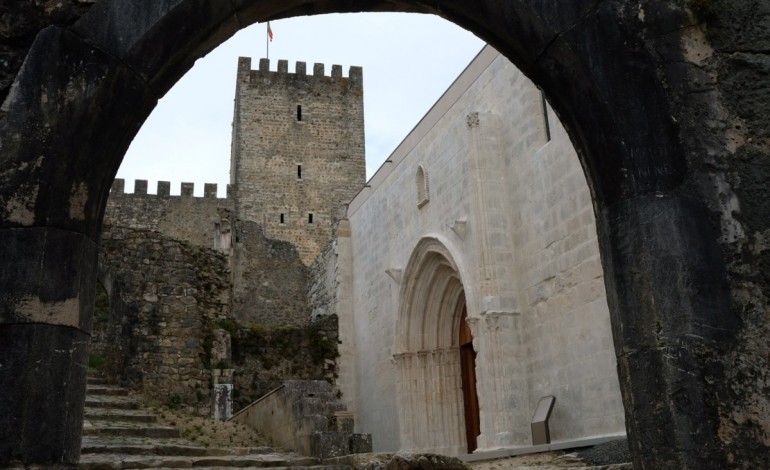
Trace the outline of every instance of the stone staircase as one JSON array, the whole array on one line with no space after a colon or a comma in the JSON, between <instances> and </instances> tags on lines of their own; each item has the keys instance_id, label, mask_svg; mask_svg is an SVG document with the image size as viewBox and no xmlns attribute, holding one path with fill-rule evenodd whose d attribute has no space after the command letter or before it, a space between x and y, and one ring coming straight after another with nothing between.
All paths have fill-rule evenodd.
<instances>
[{"instance_id":1,"label":"stone staircase","mask_svg":"<svg viewBox=\"0 0 770 470\"><path fill-rule=\"evenodd\" d=\"M234 468L247 469L265 468L303 470L351 470L349 465L321 465L318 459L291 453L280 453L269 447L246 447L214 448L202 446L182 437L176 427L160 425L155 414L142 408L140 400L125 389L107 384L105 380L91 373L88 380L81 458L77 469L86 470L163 469L194 468L202 470L221 470Z\"/></svg>"}]
</instances>

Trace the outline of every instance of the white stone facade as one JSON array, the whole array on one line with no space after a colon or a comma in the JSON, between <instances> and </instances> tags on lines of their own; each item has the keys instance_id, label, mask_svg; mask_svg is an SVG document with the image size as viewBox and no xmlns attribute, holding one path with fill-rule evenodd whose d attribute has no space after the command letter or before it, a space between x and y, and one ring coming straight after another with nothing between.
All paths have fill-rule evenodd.
<instances>
[{"instance_id":1,"label":"white stone facade","mask_svg":"<svg viewBox=\"0 0 770 470\"><path fill-rule=\"evenodd\" d=\"M479 423L478 450L532 445L530 423L539 399L549 394L557 397L549 428L554 442L625 433L624 420L590 192L578 159L565 132L535 86L506 59L488 46L483 50L350 204L348 212L350 238L342 234L337 248L342 278L353 281L339 296L341 369L339 385L350 410L355 410L357 431L372 433L374 451L417 450L463 455L467 450L461 368L460 317L465 307L473 339Z\"/></svg>"}]
</instances>

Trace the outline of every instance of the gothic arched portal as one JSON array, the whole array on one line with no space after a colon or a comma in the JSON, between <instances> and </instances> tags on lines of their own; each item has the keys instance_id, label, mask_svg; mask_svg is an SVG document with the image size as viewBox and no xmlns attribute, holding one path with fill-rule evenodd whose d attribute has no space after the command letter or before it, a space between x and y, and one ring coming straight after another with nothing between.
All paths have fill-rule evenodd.
<instances>
[{"instance_id":1,"label":"gothic arched portal","mask_svg":"<svg viewBox=\"0 0 770 470\"><path fill-rule=\"evenodd\" d=\"M469 405L471 416L478 420L478 405L474 382L472 391L463 380L464 374L473 373L464 369L461 337L467 340L469 331L465 324L466 300L462 280L455 262L445 246L434 238L425 238L418 243L405 270L401 289L394 352L397 380L397 398L402 449L426 451L455 455L474 450L479 427L476 422L468 423L466 410ZM477 434L468 433L469 425Z\"/></svg>"},{"instance_id":2,"label":"gothic arched portal","mask_svg":"<svg viewBox=\"0 0 770 470\"><path fill-rule=\"evenodd\" d=\"M584 168L593 195L630 443L638 468L725 468L728 458L767 466L768 398L761 385L769 376L761 338L768 334L766 280L755 281L761 260L739 238L766 230L767 202L762 196L747 198L735 181L761 192L763 178L754 171L767 154L766 146L743 149L761 129L755 122L768 106L761 95L744 102L741 87L754 82L718 76L723 70L751 73L762 58L735 58L735 51L755 51L739 43L748 34L759 40L764 30L751 2L732 2L718 18L733 18L739 12L747 22L738 35L721 23L707 31L696 24L709 12L687 10L689 3L669 0L591 2L524 0L351 1L345 0L170 0L166 1L100 0L72 25L51 25L38 33L3 104L0 119L0 347L0 465L14 461L42 464L78 461L85 385L85 361L92 316L98 239L103 211L114 175L129 144L157 101L198 59L240 29L254 22L299 15L357 11L399 11L437 14L474 32L504 54L541 88L568 131ZM749 207L740 220L733 216L740 197ZM724 252L734 254L728 279ZM739 146L746 158L732 158ZM744 280L757 288L742 289Z\"/></svg>"}]
</instances>

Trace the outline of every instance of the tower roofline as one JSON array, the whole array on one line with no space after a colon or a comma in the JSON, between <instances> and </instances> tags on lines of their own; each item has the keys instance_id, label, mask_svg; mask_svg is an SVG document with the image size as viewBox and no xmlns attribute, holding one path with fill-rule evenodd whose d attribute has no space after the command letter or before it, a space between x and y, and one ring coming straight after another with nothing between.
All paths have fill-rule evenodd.
<instances>
[{"instance_id":1,"label":"tower roofline","mask_svg":"<svg viewBox=\"0 0 770 470\"><path fill-rule=\"evenodd\" d=\"M312 74L307 74L307 64L303 61L297 61L295 64L295 73L288 73L288 60L277 60L277 71L270 71L270 59L262 58L259 61L259 65L258 69L252 69L252 58L248 57L239 57L238 62L238 69L239 73L253 73L281 75L294 75L304 77L318 77L347 78L356 83L362 83L363 77L362 67L358 66L350 66L348 72L348 76L344 77L342 73L342 66L335 64L331 66L331 76L325 75L325 64L321 63L314 63L313 67Z\"/></svg>"}]
</instances>

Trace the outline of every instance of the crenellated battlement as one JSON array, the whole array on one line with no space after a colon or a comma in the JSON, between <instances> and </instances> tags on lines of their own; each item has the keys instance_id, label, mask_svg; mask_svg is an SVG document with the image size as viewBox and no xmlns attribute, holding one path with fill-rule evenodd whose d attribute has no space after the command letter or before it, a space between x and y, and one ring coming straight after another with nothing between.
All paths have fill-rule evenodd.
<instances>
[{"instance_id":1,"label":"crenellated battlement","mask_svg":"<svg viewBox=\"0 0 770 470\"><path fill-rule=\"evenodd\" d=\"M318 79L342 79L346 78L356 87L363 87L363 74L362 67L358 66L351 66L348 71L348 76L344 77L342 71L342 65L331 65L331 76L325 75L325 64L321 63L314 63L311 75L307 73L307 64L303 61L297 61L295 65L295 72L290 74L287 60L278 60L277 65L277 71L270 71L270 60L265 58L260 59L258 69L252 69L252 58L246 57L239 57L238 62L238 73L252 77L267 76L289 76L309 79L312 77Z\"/></svg>"},{"instance_id":2,"label":"crenellated battlement","mask_svg":"<svg viewBox=\"0 0 770 470\"><path fill-rule=\"evenodd\" d=\"M180 195L171 196L170 192L171 188L171 183L167 181L157 181L157 194L148 194L148 181L143 179L135 179L134 193L125 193L125 180L121 178L116 178L111 188L111 196L122 195L141 195L163 197L194 197L194 183L184 182L181 183ZM224 198L218 198L217 194L218 186L216 183L204 183L204 193L203 198L214 199L226 199ZM226 200L233 197L233 190L232 185L228 184Z\"/></svg>"}]
</instances>

